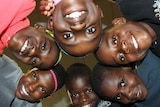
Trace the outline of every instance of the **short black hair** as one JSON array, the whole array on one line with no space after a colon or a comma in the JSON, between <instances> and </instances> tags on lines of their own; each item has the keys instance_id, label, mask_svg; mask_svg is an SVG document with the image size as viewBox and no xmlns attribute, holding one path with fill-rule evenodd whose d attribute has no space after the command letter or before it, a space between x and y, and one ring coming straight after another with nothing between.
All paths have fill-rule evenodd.
<instances>
[{"instance_id":1,"label":"short black hair","mask_svg":"<svg viewBox=\"0 0 160 107\"><path fill-rule=\"evenodd\" d=\"M103 74L105 70L105 69L104 65L103 65L99 63L98 63L93 67L92 72L90 79L91 79L91 83L92 87L95 92L96 94L97 92L97 96L98 94L100 98L103 98L103 96L101 92L101 88L102 82L104 79Z\"/></svg>"},{"instance_id":2,"label":"short black hair","mask_svg":"<svg viewBox=\"0 0 160 107\"><path fill-rule=\"evenodd\" d=\"M71 65L70 65L66 71L67 71L66 86L67 90L69 85L70 85L70 81L74 78L75 78L79 76L89 76L89 79L91 74L91 69L86 65L82 63L75 63Z\"/></svg>"},{"instance_id":3,"label":"short black hair","mask_svg":"<svg viewBox=\"0 0 160 107\"><path fill-rule=\"evenodd\" d=\"M66 75L67 75L65 70L63 66L60 64L58 64L55 66L51 68L53 69L57 79L58 85L57 90L56 91L63 87L65 83L65 79Z\"/></svg>"}]
</instances>

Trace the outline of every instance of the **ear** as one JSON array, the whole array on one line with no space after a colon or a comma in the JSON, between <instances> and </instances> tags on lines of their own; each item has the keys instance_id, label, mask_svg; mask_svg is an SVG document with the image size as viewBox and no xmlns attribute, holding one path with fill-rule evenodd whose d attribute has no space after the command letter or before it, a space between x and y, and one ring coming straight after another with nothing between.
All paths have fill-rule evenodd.
<instances>
[{"instance_id":1,"label":"ear","mask_svg":"<svg viewBox=\"0 0 160 107\"><path fill-rule=\"evenodd\" d=\"M34 26L35 28L40 30L45 31L47 29L45 27L38 23L34 24Z\"/></svg>"},{"instance_id":2,"label":"ear","mask_svg":"<svg viewBox=\"0 0 160 107\"><path fill-rule=\"evenodd\" d=\"M124 24L127 22L126 19L127 18L121 17L117 18L115 18L112 22L113 25L117 25Z\"/></svg>"},{"instance_id":3,"label":"ear","mask_svg":"<svg viewBox=\"0 0 160 107\"><path fill-rule=\"evenodd\" d=\"M97 5L96 5L100 13L101 18L105 17L104 16L102 9Z\"/></svg>"},{"instance_id":4,"label":"ear","mask_svg":"<svg viewBox=\"0 0 160 107\"><path fill-rule=\"evenodd\" d=\"M53 23L52 16L50 16L50 18L48 20L48 29L52 31L53 29Z\"/></svg>"}]
</instances>

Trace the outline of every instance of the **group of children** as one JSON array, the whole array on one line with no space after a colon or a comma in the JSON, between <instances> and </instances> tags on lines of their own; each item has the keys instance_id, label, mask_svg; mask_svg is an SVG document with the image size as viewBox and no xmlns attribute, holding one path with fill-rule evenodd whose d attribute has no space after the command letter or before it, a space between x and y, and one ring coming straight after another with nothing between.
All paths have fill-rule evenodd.
<instances>
[{"instance_id":1,"label":"group of children","mask_svg":"<svg viewBox=\"0 0 160 107\"><path fill-rule=\"evenodd\" d=\"M125 106L120 103L131 104L126 106L147 107L153 107L160 105L159 102L160 98L157 94L159 90L159 86L152 83L157 79L159 80L158 74L159 66L159 32L158 28L159 20L159 15L157 10L158 0L143 2L150 7L146 10L143 8L137 8L141 10L135 11L135 7L139 7L146 6L138 1L127 2L124 0L116 0L116 2L120 8L123 14L128 19L122 18L117 18L112 21L112 25L102 29L101 19L103 16L102 10L91 0L54 0L54 2L49 0L41 0L41 4L40 8L43 14L50 17L48 22L50 30L54 32L54 34L47 30L34 28L29 25L28 15L32 12L36 5L34 0L20 0L18 1L4 0L4 3L0 5L0 14L5 10L6 6L10 7L1 19L2 24L0 27L0 45L0 51L3 52L4 47L8 47L11 53L19 60L24 63L36 68L31 70L24 75L20 68L12 61L4 55L1 55L0 61L1 63L1 72L5 74L0 79L5 79L9 86L4 83L2 85L2 96L4 91L8 92L5 96L5 100L2 105L14 106L19 104L19 106L32 106L41 107L40 99L47 97L59 89L65 84L71 98L72 104L71 106L78 107L76 106L85 107L118 107ZM99 63L94 67L93 72L86 66L78 63L70 66L67 70L67 74L61 65L59 63L62 53L76 57L83 57L93 52ZM142 15L143 10L147 15ZM11 12L10 16L6 15ZM155 12L151 12L151 10L155 10ZM155 13L151 15L147 13ZM131 14L127 12L129 10ZM67 76L65 81L66 74Z\"/></svg>"}]
</instances>

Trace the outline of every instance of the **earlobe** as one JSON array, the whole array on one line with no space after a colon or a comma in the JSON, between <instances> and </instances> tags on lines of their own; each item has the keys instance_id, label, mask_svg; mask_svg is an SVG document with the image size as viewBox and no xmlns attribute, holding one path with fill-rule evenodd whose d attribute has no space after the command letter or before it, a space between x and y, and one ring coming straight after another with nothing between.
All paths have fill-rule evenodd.
<instances>
[{"instance_id":1,"label":"earlobe","mask_svg":"<svg viewBox=\"0 0 160 107\"><path fill-rule=\"evenodd\" d=\"M126 22L126 18L122 17L118 17L120 18L115 18L112 22L113 25L118 25L127 23Z\"/></svg>"},{"instance_id":2,"label":"earlobe","mask_svg":"<svg viewBox=\"0 0 160 107\"><path fill-rule=\"evenodd\" d=\"M53 29L53 23L52 16L51 16L48 21L48 29L52 31Z\"/></svg>"},{"instance_id":3,"label":"earlobe","mask_svg":"<svg viewBox=\"0 0 160 107\"><path fill-rule=\"evenodd\" d=\"M37 29L45 31L47 29L45 27L38 23L34 24L34 27Z\"/></svg>"},{"instance_id":4,"label":"earlobe","mask_svg":"<svg viewBox=\"0 0 160 107\"><path fill-rule=\"evenodd\" d=\"M102 9L97 5L97 7L100 13L101 18L105 17L104 16Z\"/></svg>"}]
</instances>

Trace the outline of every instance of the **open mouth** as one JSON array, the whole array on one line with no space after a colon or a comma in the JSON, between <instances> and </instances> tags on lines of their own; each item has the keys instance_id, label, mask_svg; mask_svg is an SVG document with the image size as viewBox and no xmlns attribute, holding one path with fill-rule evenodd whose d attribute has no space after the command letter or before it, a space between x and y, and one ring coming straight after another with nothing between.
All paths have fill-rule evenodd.
<instances>
[{"instance_id":1,"label":"open mouth","mask_svg":"<svg viewBox=\"0 0 160 107\"><path fill-rule=\"evenodd\" d=\"M26 90L25 86L23 84L22 89L22 94L27 95L25 96L29 96L28 92Z\"/></svg>"},{"instance_id":2,"label":"open mouth","mask_svg":"<svg viewBox=\"0 0 160 107\"><path fill-rule=\"evenodd\" d=\"M132 37L133 44L136 50L138 49L138 44L135 38L132 36L131 39Z\"/></svg>"},{"instance_id":3,"label":"open mouth","mask_svg":"<svg viewBox=\"0 0 160 107\"><path fill-rule=\"evenodd\" d=\"M139 100L141 96L141 91L139 89L136 94L136 96Z\"/></svg>"},{"instance_id":4,"label":"open mouth","mask_svg":"<svg viewBox=\"0 0 160 107\"><path fill-rule=\"evenodd\" d=\"M83 107L90 107L90 104L82 106Z\"/></svg>"},{"instance_id":5,"label":"open mouth","mask_svg":"<svg viewBox=\"0 0 160 107\"><path fill-rule=\"evenodd\" d=\"M80 11L82 12L76 11L74 12L73 12L69 14L68 14L64 17L69 18L78 18L82 16L82 15L86 13L85 11Z\"/></svg>"},{"instance_id":6,"label":"open mouth","mask_svg":"<svg viewBox=\"0 0 160 107\"><path fill-rule=\"evenodd\" d=\"M30 40L26 40L21 48L19 52L20 56L21 54L22 56L25 51L28 45L29 41Z\"/></svg>"}]
</instances>

